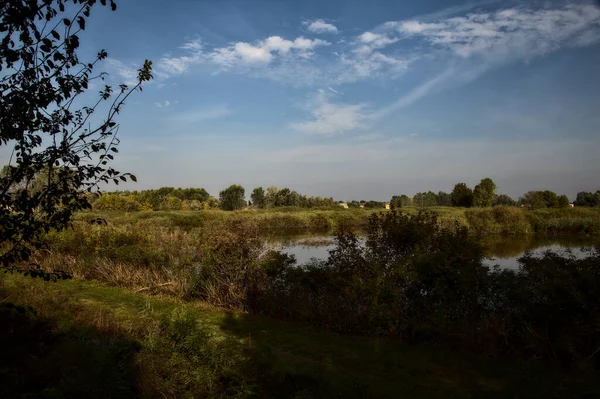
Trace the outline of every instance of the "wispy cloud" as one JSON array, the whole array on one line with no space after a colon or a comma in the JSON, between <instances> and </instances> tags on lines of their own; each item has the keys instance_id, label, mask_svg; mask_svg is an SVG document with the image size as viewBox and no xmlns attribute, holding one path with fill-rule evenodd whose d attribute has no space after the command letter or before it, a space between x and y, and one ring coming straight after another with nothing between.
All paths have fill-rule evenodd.
<instances>
[{"instance_id":1,"label":"wispy cloud","mask_svg":"<svg viewBox=\"0 0 600 399\"><path fill-rule=\"evenodd\" d=\"M124 63L116 59L112 58L107 58L105 61L109 74L113 74L119 77L122 82L127 85L134 85L138 83L138 72L136 68L132 65Z\"/></svg>"},{"instance_id":2,"label":"wispy cloud","mask_svg":"<svg viewBox=\"0 0 600 399\"><path fill-rule=\"evenodd\" d=\"M171 105L170 101L166 100L162 102L156 102L155 105L156 107L161 108L166 108L170 106Z\"/></svg>"},{"instance_id":3,"label":"wispy cloud","mask_svg":"<svg viewBox=\"0 0 600 399\"><path fill-rule=\"evenodd\" d=\"M336 104L330 101L327 95L321 90L309 103L307 107L310 113L310 120L304 122L294 123L290 126L296 130L305 133L323 135L333 135L353 130L364 126L366 106L365 104Z\"/></svg>"},{"instance_id":4,"label":"wispy cloud","mask_svg":"<svg viewBox=\"0 0 600 399\"><path fill-rule=\"evenodd\" d=\"M307 28L310 32L318 34L330 33L334 34L338 34L338 29L335 25L328 23L321 19L311 21L306 21L303 23Z\"/></svg>"},{"instance_id":5,"label":"wispy cloud","mask_svg":"<svg viewBox=\"0 0 600 399\"><path fill-rule=\"evenodd\" d=\"M433 49L444 49L462 58L481 57L494 61L520 59L528 59L554 51L560 48L591 44L600 40L600 8L591 4L571 4L561 8L551 8L533 9L517 7L489 13L472 13L465 16L442 19L431 23L414 20L391 22L384 24L385 29L397 32L401 38L412 38L421 39Z\"/></svg>"},{"instance_id":6,"label":"wispy cloud","mask_svg":"<svg viewBox=\"0 0 600 399\"><path fill-rule=\"evenodd\" d=\"M415 47L415 58L418 59L432 53L440 52L449 56L446 66L441 72L420 84L387 106L369 116L373 119L380 119L399 109L407 106L434 92L473 81L489 70L507 63L528 60L556 51L561 48L588 45L600 42L600 7L589 4L573 4L561 8L545 9L511 8L489 13L471 13L463 17L447 17L439 20L424 18L427 22L418 20L394 21L384 23L378 29L391 38L421 40ZM378 36L366 35L365 39L375 42L383 33Z\"/></svg>"}]
</instances>

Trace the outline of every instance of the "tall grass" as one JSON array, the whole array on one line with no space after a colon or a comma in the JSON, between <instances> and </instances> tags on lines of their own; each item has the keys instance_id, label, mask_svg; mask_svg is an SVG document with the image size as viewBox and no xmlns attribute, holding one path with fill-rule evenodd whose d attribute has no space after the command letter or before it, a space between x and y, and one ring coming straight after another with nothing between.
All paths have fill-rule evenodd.
<instances>
[{"instance_id":1,"label":"tall grass","mask_svg":"<svg viewBox=\"0 0 600 399\"><path fill-rule=\"evenodd\" d=\"M472 232L478 235L491 234L518 234L520 235L532 233L532 228L523 210L513 207L498 206L498 207L480 209L476 208L466 210L465 215L469 227Z\"/></svg>"},{"instance_id":2,"label":"tall grass","mask_svg":"<svg viewBox=\"0 0 600 399\"><path fill-rule=\"evenodd\" d=\"M567 233L576 234L600 235L600 208L593 208L575 207L577 208L553 209L540 209L525 213L535 233L556 234L563 234Z\"/></svg>"}]
</instances>

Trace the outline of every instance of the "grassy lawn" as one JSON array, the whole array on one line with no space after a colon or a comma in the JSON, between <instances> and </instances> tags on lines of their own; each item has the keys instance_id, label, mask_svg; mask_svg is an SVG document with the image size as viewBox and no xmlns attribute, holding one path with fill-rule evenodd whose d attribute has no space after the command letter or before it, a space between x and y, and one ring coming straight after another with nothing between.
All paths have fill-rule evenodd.
<instances>
[{"instance_id":1,"label":"grassy lawn","mask_svg":"<svg viewBox=\"0 0 600 399\"><path fill-rule=\"evenodd\" d=\"M199 303L187 303L82 281L45 282L6 273L0 277L0 336L3 354L0 358L0 397L72 398L79 397L137 397L184 398L235 396L239 397L342 398L504 398L508 397L535 398L597 397L600 393L597 375L590 372L565 374L534 363L506 364L440 349L405 346L391 340L339 335L317 329L209 307Z\"/></svg>"}]
</instances>

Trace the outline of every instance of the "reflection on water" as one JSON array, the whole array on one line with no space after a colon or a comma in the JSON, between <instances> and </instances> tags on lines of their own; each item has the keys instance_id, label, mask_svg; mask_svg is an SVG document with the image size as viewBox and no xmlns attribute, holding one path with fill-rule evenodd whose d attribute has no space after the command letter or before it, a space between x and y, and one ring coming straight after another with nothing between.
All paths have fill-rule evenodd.
<instances>
[{"instance_id":1,"label":"reflection on water","mask_svg":"<svg viewBox=\"0 0 600 399\"><path fill-rule=\"evenodd\" d=\"M600 246L600 237L565 236L553 237L529 235L527 236L489 236L482 238L482 242L490 259L486 260L486 264L491 266L498 265L503 268L514 268L518 266L517 259L527 251L531 251L534 256L540 255L547 250L560 251L570 250L575 256L585 256L584 248ZM321 259L327 259L329 250L333 248L333 237L328 236L296 236L279 238L272 241L273 248L295 256L298 265L306 263L312 258Z\"/></svg>"}]
</instances>

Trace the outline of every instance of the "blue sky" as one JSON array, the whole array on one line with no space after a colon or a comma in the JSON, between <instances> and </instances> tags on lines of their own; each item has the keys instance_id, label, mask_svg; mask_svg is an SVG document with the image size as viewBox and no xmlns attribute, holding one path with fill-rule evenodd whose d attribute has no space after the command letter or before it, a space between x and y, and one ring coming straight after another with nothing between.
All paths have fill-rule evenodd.
<instances>
[{"instance_id":1,"label":"blue sky","mask_svg":"<svg viewBox=\"0 0 600 399\"><path fill-rule=\"evenodd\" d=\"M475 185L481 178L492 177L501 192L517 197L530 189L550 189L574 199L576 192L600 189L600 5L590 1L497 2L405 1L264 1L120 0L117 12L95 9L81 43L90 55L105 47L110 58L101 66L110 73L109 83L129 82L145 58L153 61L155 79L128 103L120 119L121 152L114 165L137 175L139 183L126 188L141 189L165 186L204 187L213 194L233 183L242 184L249 193L254 186L285 186L310 195L333 196L337 199L388 199L395 194L450 190L457 181Z\"/></svg>"}]
</instances>

